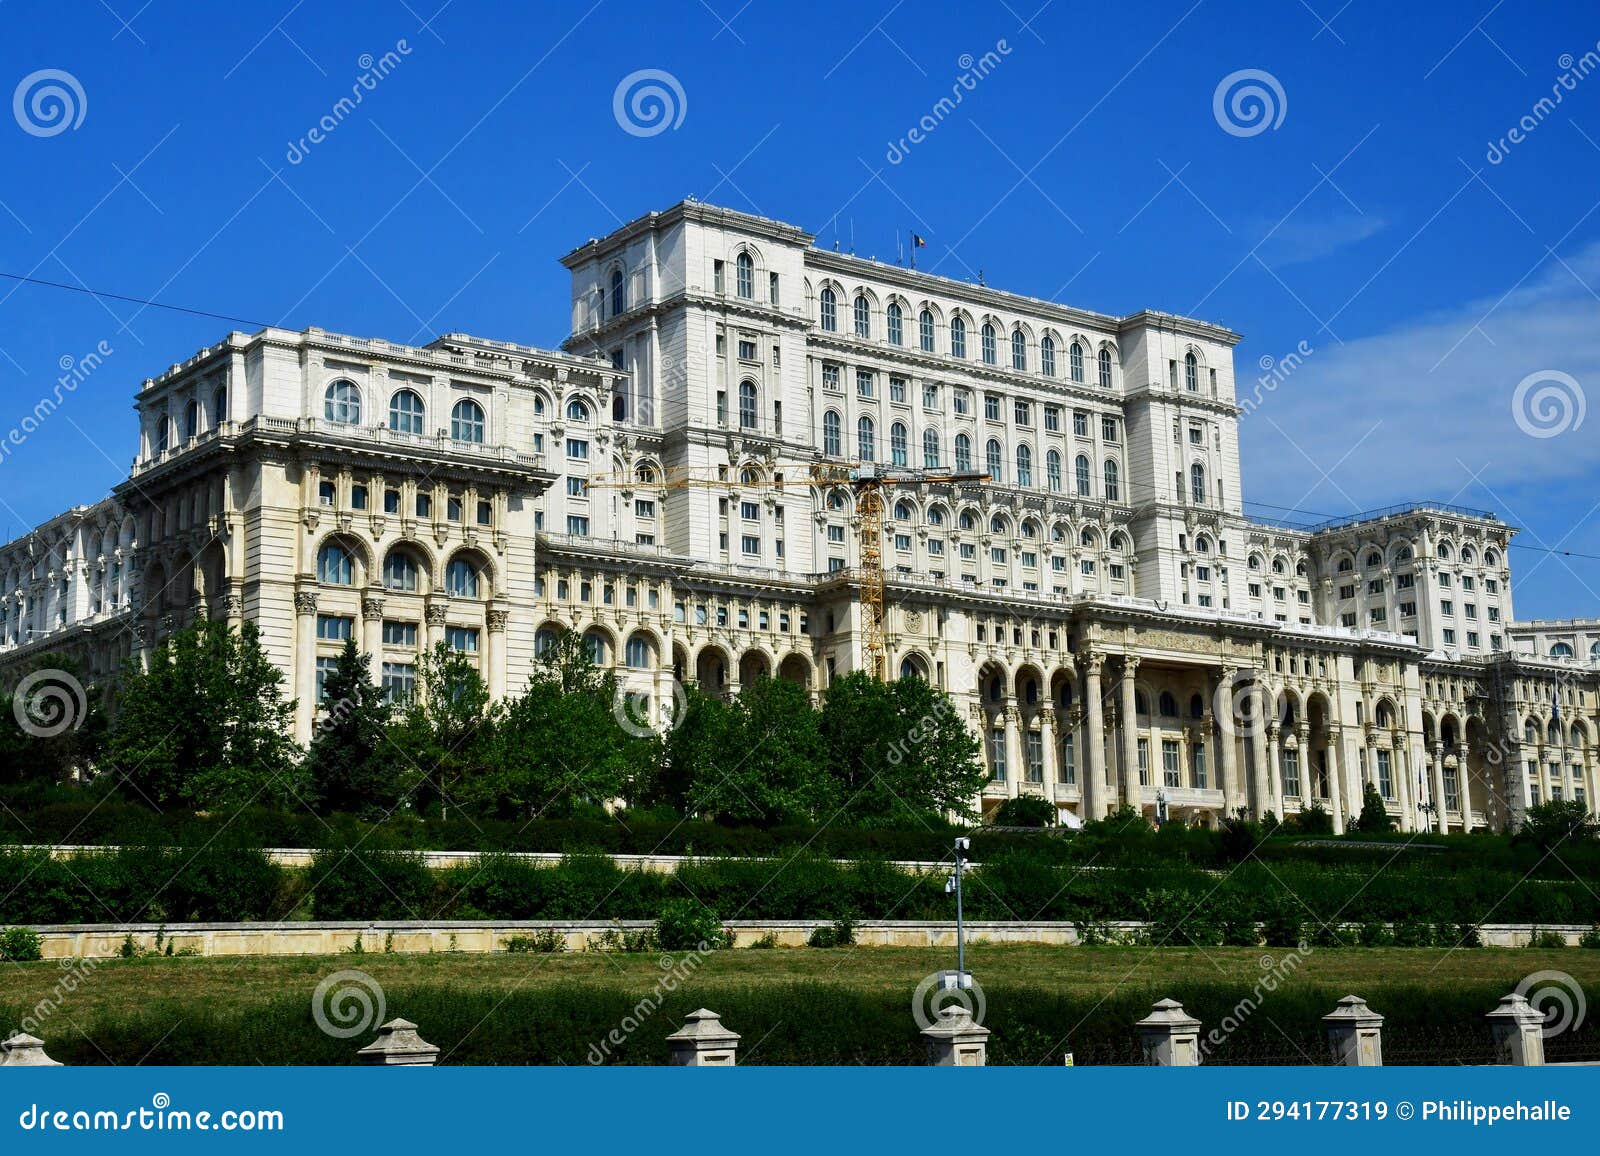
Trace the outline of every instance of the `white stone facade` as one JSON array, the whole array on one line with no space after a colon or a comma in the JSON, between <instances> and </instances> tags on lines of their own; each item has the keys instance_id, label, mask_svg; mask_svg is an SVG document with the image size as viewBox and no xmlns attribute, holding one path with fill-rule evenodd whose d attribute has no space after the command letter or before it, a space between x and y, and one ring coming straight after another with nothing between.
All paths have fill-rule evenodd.
<instances>
[{"instance_id":1,"label":"white stone facade","mask_svg":"<svg viewBox=\"0 0 1600 1156\"><path fill-rule=\"evenodd\" d=\"M572 281L572 331L562 353L450 334L421 349L309 330L232 334L139 389L140 449L130 476L107 501L63 515L0 550L0 671L17 672L64 648L104 676L198 614L258 622L299 703L298 738L312 733L319 668L353 635L397 694L407 691L418 648L439 640L476 654L493 692L515 691L553 633L575 628L659 717L679 682L729 694L757 676L785 676L818 691L863 662L853 495L809 483L813 463L871 461L899 467L988 471L989 483L906 485L889 493L883 546L891 672L929 677L963 704L995 775L984 801L1037 793L1079 818L1126 804L1209 822L1240 807L1285 814L1317 800L1342 828L1373 781L1405 827L1501 826L1540 798L1595 798L1599 621L1514 625L1507 546L1515 530L1489 515L1443 506L1386 511L1321 527L1282 528L1243 515L1231 331L1169 314L1100 315L820 249L797 227L691 201L639 219L564 256ZM1257 735L1218 726L1217 707L1258 686L1278 704Z\"/></svg>"}]
</instances>

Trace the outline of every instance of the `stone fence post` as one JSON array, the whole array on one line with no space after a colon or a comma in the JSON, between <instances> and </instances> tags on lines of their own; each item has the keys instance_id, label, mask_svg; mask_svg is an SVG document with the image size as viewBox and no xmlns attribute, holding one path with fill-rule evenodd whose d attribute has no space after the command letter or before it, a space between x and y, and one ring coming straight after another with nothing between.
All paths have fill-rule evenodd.
<instances>
[{"instance_id":1,"label":"stone fence post","mask_svg":"<svg viewBox=\"0 0 1600 1156\"><path fill-rule=\"evenodd\" d=\"M990 1030L975 1021L970 1010L959 1004L952 1004L941 1009L936 1022L923 1029L921 1033L926 1042L928 1061L931 1066L986 1066L986 1048Z\"/></svg>"},{"instance_id":2,"label":"stone fence post","mask_svg":"<svg viewBox=\"0 0 1600 1156\"><path fill-rule=\"evenodd\" d=\"M1543 1030L1544 1016L1522 995L1514 992L1501 998L1499 1005L1487 1015L1490 1024L1499 1063L1520 1066L1544 1066Z\"/></svg>"},{"instance_id":3,"label":"stone fence post","mask_svg":"<svg viewBox=\"0 0 1600 1156\"><path fill-rule=\"evenodd\" d=\"M0 1043L0 1066L20 1067L25 1066L63 1066L59 1061L55 1061L46 1054L41 1040L28 1034L19 1033Z\"/></svg>"},{"instance_id":4,"label":"stone fence post","mask_svg":"<svg viewBox=\"0 0 1600 1156\"><path fill-rule=\"evenodd\" d=\"M1322 1018L1327 1027L1327 1035L1333 1061L1336 1066L1382 1066L1381 1033L1384 1017L1371 1009L1360 996L1349 995L1340 1000L1335 1010Z\"/></svg>"},{"instance_id":5,"label":"stone fence post","mask_svg":"<svg viewBox=\"0 0 1600 1156\"><path fill-rule=\"evenodd\" d=\"M742 1037L723 1026L717 1013L702 1008L688 1014L686 1025L667 1037L670 1053L670 1066L736 1066L736 1048Z\"/></svg>"},{"instance_id":6,"label":"stone fence post","mask_svg":"<svg viewBox=\"0 0 1600 1156\"><path fill-rule=\"evenodd\" d=\"M1135 1024L1140 1034L1145 1063L1154 1066L1195 1066L1199 1065L1198 1032L1200 1022L1186 1013L1181 1004L1169 997L1155 1002L1150 1014Z\"/></svg>"},{"instance_id":7,"label":"stone fence post","mask_svg":"<svg viewBox=\"0 0 1600 1156\"><path fill-rule=\"evenodd\" d=\"M379 1027L377 1040L359 1050L358 1059L362 1064L378 1066L435 1066L441 1049L419 1038L416 1024L397 1018Z\"/></svg>"}]
</instances>

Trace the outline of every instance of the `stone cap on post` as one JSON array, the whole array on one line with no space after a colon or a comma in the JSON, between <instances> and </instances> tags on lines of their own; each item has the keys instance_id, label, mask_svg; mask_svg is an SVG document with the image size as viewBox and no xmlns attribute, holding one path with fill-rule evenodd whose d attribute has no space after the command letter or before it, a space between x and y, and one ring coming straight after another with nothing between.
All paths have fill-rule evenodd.
<instances>
[{"instance_id":1,"label":"stone cap on post","mask_svg":"<svg viewBox=\"0 0 1600 1156\"><path fill-rule=\"evenodd\" d=\"M0 1066L64 1066L59 1062L49 1057L44 1050L43 1041L29 1034L19 1033L0 1043Z\"/></svg>"},{"instance_id":2,"label":"stone cap on post","mask_svg":"<svg viewBox=\"0 0 1600 1156\"><path fill-rule=\"evenodd\" d=\"M441 1049L421 1039L417 1032L417 1025L401 1018L397 1018L379 1027L377 1039L357 1052L359 1062L363 1064L381 1066L434 1066Z\"/></svg>"},{"instance_id":3,"label":"stone cap on post","mask_svg":"<svg viewBox=\"0 0 1600 1156\"><path fill-rule=\"evenodd\" d=\"M733 1066L736 1062L736 1049L741 1036L722 1025L719 1015L704 1007L689 1013L684 1026L667 1037L670 1050L670 1064L674 1066Z\"/></svg>"},{"instance_id":4,"label":"stone cap on post","mask_svg":"<svg viewBox=\"0 0 1600 1156\"><path fill-rule=\"evenodd\" d=\"M1187 1013L1179 1002L1170 998L1164 998L1153 1005L1151 1013L1136 1023L1135 1027L1140 1033L1146 1064L1158 1066L1195 1066L1199 1065L1198 1038L1199 1021Z\"/></svg>"},{"instance_id":5,"label":"stone cap on post","mask_svg":"<svg viewBox=\"0 0 1600 1156\"><path fill-rule=\"evenodd\" d=\"M1496 1050L1502 1063L1519 1066L1541 1066L1545 1063L1543 1043L1544 1016L1521 993L1513 992L1501 998L1497 1007L1485 1016L1490 1022Z\"/></svg>"},{"instance_id":6,"label":"stone cap on post","mask_svg":"<svg viewBox=\"0 0 1600 1156\"><path fill-rule=\"evenodd\" d=\"M929 1063L933 1066L986 1066L986 1048L990 1030L975 1020L970 1009L958 1002L940 1009L937 1021L920 1032L926 1041Z\"/></svg>"},{"instance_id":7,"label":"stone cap on post","mask_svg":"<svg viewBox=\"0 0 1600 1156\"><path fill-rule=\"evenodd\" d=\"M1340 1000L1335 1010L1321 1018L1326 1026L1333 1060L1336 1065L1351 1066L1381 1066L1381 1028L1385 1018L1371 1009L1363 998L1355 995L1348 995Z\"/></svg>"}]
</instances>

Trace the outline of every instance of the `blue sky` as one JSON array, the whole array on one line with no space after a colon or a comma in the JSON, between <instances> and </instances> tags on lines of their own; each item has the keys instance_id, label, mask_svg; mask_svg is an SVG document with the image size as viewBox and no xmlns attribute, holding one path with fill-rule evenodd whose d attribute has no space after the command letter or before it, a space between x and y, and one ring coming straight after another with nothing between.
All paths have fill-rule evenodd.
<instances>
[{"instance_id":1,"label":"blue sky","mask_svg":"<svg viewBox=\"0 0 1600 1156\"><path fill-rule=\"evenodd\" d=\"M1109 313L1151 308L1201 316L1244 333L1235 365L1245 395L1267 360L1306 350L1244 422L1245 492L1255 514L1337 514L1428 497L1491 510L1524 529L1515 552L1517 616L1600 615L1600 561L1547 554L1539 546L1599 556L1600 376L1600 69L1593 72L1600 20L1592 5L1572 3L1225 3L862 2L798 8L771 0L509 6L454 0L194 5L161 0L5 0L0 5L0 98L43 69L68 73L77 87L39 77L0 122L0 271L239 317L235 323L10 281L0 282L0 437L55 388L61 368L105 343L111 353L46 422L0 454L0 537L104 492L122 476L135 446L131 398L140 381L234 329L272 322L420 342L452 330L555 347L570 315L560 253L622 221L690 195L793 222L859 253L893 259L907 230L927 236L921 267ZM681 120L651 136L625 131L613 110L618 82L641 69L669 73L681 92ZM306 136L387 52L393 62L319 143ZM76 105L67 128L27 99L53 83ZM1228 101L1242 84L1267 94L1266 124ZM935 126L918 142L896 147L925 116ZM959 107L934 111L958 87Z\"/></svg>"}]
</instances>

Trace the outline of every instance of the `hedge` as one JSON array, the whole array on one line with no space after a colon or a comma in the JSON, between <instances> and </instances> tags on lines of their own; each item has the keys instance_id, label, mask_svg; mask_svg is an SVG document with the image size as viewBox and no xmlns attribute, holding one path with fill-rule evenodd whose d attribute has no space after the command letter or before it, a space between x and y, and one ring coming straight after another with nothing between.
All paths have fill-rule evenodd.
<instances>
[{"instance_id":1,"label":"hedge","mask_svg":"<svg viewBox=\"0 0 1600 1156\"><path fill-rule=\"evenodd\" d=\"M386 987L386 1015L412 1019L446 1064L665 1064L667 1035L696 1007L711 1007L743 1038L741 1065L924 1064L925 1052L906 992L861 991L842 984L809 983L754 985L689 978L671 993L611 985L577 984L503 991L429 985ZM1139 1061L1134 1024L1160 996L1173 996L1201 1021L1207 1064L1328 1063L1322 1015L1333 1009L1344 990L1299 984L1264 993L1247 986L1199 982L1120 990L1106 998L1019 985L995 985L985 990L990 1063L1060 1065L1066 1051L1080 1064L1127 1064ZM373 1036L334 1040L316 1027L307 991L239 1009L172 998L104 1012L73 1030L47 1034L52 1056L69 1064L341 1065L354 1063L357 1049ZM1504 993L1503 985L1475 984L1444 991L1411 986L1379 986L1362 993L1384 1017L1384 1059L1389 1063L1489 1063L1490 1037L1484 1016ZM1552 1056L1590 1054L1600 1045L1600 1030L1592 1020L1550 1042ZM0 1021L15 1022L29 1009L8 1006L0 997ZM1206 1037L1232 1019L1238 1026L1213 1047ZM1246 998L1261 1002L1259 1014L1240 1010ZM622 1042L607 1043L616 1028Z\"/></svg>"}]
</instances>

